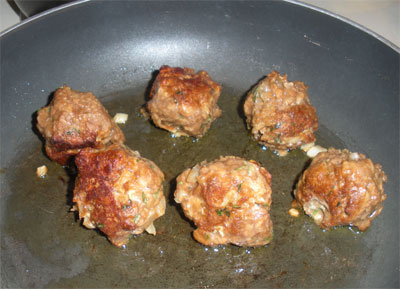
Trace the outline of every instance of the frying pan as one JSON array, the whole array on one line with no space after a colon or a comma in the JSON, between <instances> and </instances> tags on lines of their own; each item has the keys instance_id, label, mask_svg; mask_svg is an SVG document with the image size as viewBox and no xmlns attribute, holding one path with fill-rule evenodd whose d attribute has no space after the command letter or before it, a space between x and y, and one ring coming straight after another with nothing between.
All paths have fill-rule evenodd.
<instances>
[{"instance_id":1,"label":"frying pan","mask_svg":"<svg viewBox=\"0 0 400 289\"><path fill-rule=\"evenodd\" d=\"M226 2L84 1L61 7L31 19L1 35L1 287L172 287L399 287L399 54L397 48L342 20L292 2L265 1L249 2ZM129 114L128 124L122 126L129 146L157 163L166 175L165 194L168 200L167 214L155 222L159 234L155 237L145 234L132 237L126 249L114 248L99 231L85 229L69 210L75 173L73 168L64 168L50 161L42 151L42 142L35 129L35 111L47 104L54 90L65 83L80 91L91 91L98 96L110 113L125 112ZM287 215L296 179L310 160L297 149L283 159L257 145L248 133L244 123L242 107L244 96L251 86L273 69L288 74L289 80L302 80L309 86L309 96L318 113L320 128L317 134L318 144L361 152L382 165L388 177L385 189L387 196L383 210L365 233L346 227L323 232L305 215L295 219ZM274 239L270 245L257 248L244 248L233 246L206 247L195 242L191 235L193 227L173 201L174 179L182 170L204 159L212 160L220 155L235 155L257 160L272 173L273 204L270 212L274 225ZM219 102L224 114L202 139L173 138L165 131L156 128L139 114L139 108L146 101L148 89L159 67L164 64L204 69L224 88ZM36 167L44 164L50 169L45 180L35 177Z\"/></svg>"}]
</instances>

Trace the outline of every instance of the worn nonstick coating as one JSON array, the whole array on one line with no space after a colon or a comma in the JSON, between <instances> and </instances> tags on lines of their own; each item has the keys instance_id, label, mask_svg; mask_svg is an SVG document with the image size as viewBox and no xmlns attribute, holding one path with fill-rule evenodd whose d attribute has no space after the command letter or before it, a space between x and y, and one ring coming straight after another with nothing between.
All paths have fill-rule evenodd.
<instances>
[{"instance_id":1,"label":"worn nonstick coating","mask_svg":"<svg viewBox=\"0 0 400 289\"><path fill-rule=\"evenodd\" d=\"M399 287L399 55L397 51L370 35L347 23L317 11L291 3L274 1L254 2L176 2L96 1L70 5L33 19L1 36L1 273L2 287L242 287ZM160 233L155 237L145 234L132 238L125 251L113 246L99 232L83 228L69 210L75 173L72 168L67 170L53 163L43 154L42 143L35 130L35 111L46 104L53 91L64 83L77 90L94 92L112 114L119 112L129 112L129 122L122 127L127 137L127 144L155 161L166 174L165 194L169 200L166 215L155 223ZM317 135L319 144L361 152L382 165L388 177L385 189L387 196L382 213L365 233L343 228L323 232L306 215L293 220L287 213L292 199L291 193L297 177L307 164L308 158L297 149L283 159L255 144L245 128L241 106L246 90L273 69L288 74L289 80L303 80L309 87L309 96L318 113L321 127ZM174 179L180 171L204 159L210 159L229 154L256 159L273 174L273 203L271 214L274 225L274 239L269 246L257 248L242 248L234 246L205 247L194 241L190 234L193 228L173 201ZM174 139L166 132L156 128L139 115L139 106L145 102L147 89L159 67L164 64L205 69L223 88L220 103L224 113L202 140ZM43 180L35 177L35 168L43 164L49 166L49 176Z\"/></svg>"}]
</instances>

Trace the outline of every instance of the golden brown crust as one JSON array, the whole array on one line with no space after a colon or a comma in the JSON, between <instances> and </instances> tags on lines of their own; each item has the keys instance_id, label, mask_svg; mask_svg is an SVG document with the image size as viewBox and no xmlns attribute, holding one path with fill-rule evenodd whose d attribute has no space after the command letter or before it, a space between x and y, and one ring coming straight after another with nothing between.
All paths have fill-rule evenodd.
<instances>
[{"instance_id":1,"label":"golden brown crust","mask_svg":"<svg viewBox=\"0 0 400 289\"><path fill-rule=\"evenodd\" d=\"M315 157L310 165L303 174L297 185L295 192L296 199L300 203L307 214L313 217L317 224L324 228L328 228L341 225L352 225L357 226L360 230L364 230L370 226L371 222L382 211L382 203L386 198L383 188L383 184L386 180L386 176L379 164L375 164L363 154L351 153L347 150L338 150L331 148L326 152L321 152Z\"/></svg>"},{"instance_id":2,"label":"golden brown crust","mask_svg":"<svg viewBox=\"0 0 400 289\"><path fill-rule=\"evenodd\" d=\"M80 92L72 90L67 86L63 86L57 90L49 106L45 107L38 112L37 123L37 127L46 140L46 152L50 158L62 164L66 163L70 156L76 155L81 149L86 147L101 148L110 143L123 143L125 138L121 130L112 120L106 110L93 94L89 92Z\"/></svg>"},{"instance_id":3,"label":"golden brown crust","mask_svg":"<svg viewBox=\"0 0 400 289\"><path fill-rule=\"evenodd\" d=\"M217 104L218 99L220 94L221 86L214 82L206 71L200 71L196 73L193 69L176 67L162 66L153 84L150 94L151 99L147 104L147 109L155 125L172 132L178 136L190 136L199 137L203 136L210 127L212 122L222 114Z\"/></svg>"},{"instance_id":4,"label":"golden brown crust","mask_svg":"<svg viewBox=\"0 0 400 289\"><path fill-rule=\"evenodd\" d=\"M232 243L241 246L256 246L268 244L272 239L272 224L269 214L269 210L271 203L271 175L255 161L247 161L238 157L228 156L209 163L204 162L184 171L177 179L177 188L174 195L176 203L180 203L186 216L193 221L197 227L193 234L194 238L199 242L206 245L212 245Z\"/></svg>"},{"instance_id":5,"label":"golden brown crust","mask_svg":"<svg viewBox=\"0 0 400 289\"><path fill-rule=\"evenodd\" d=\"M307 93L307 86L302 82L297 81L291 82L287 82L287 75L281 76L277 71L272 71L267 77L259 82L248 94L244 106L245 113L248 127L257 141L274 150L281 151L294 149L304 144L310 143L315 141L314 133L318 128L318 121L314 107L310 103Z\"/></svg>"},{"instance_id":6,"label":"golden brown crust","mask_svg":"<svg viewBox=\"0 0 400 289\"><path fill-rule=\"evenodd\" d=\"M152 162L140 156L138 152L134 152L122 145L114 144L102 150L87 148L81 150L76 157L75 161L79 171L75 184L73 201L75 202L79 212L79 216L85 226L92 229L96 227L105 233L114 245L119 246L126 244L131 234L139 234L149 227L155 219L163 215L165 211L165 200L162 183L164 176L160 169Z\"/></svg>"}]
</instances>

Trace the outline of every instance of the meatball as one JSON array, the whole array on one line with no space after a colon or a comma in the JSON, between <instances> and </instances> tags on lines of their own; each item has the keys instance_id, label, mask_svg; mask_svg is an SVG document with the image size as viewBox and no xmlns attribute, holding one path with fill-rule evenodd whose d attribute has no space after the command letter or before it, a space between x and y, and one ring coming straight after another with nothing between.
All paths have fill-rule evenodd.
<instances>
[{"instance_id":1,"label":"meatball","mask_svg":"<svg viewBox=\"0 0 400 289\"><path fill-rule=\"evenodd\" d=\"M48 156L53 160L63 165L65 165L70 157L76 155L81 149L86 147L101 148L110 143L122 144L126 139L119 127L112 120L106 110L91 92L81 92L75 91L66 85L56 90L54 97L49 105L40 110L37 117L37 128L46 140L45 148Z\"/></svg>"},{"instance_id":2,"label":"meatball","mask_svg":"<svg viewBox=\"0 0 400 289\"><path fill-rule=\"evenodd\" d=\"M383 184L386 180L386 176L379 164L375 164L369 159L362 154L356 153L351 153L347 150L339 150L331 148L326 152L321 152L313 159L309 167L305 170L298 183L294 193L296 199L302 206L306 214L310 215L321 228L327 229L334 226L345 225L356 226L362 231L369 227L372 220L382 211L382 203L386 198L383 188Z\"/></svg>"},{"instance_id":3,"label":"meatball","mask_svg":"<svg viewBox=\"0 0 400 289\"><path fill-rule=\"evenodd\" d=\"M220 94L221 86L214 82L206 71L200 71L196 73L193 69L176 67L162 66L153 84L150 94L151 99L147 104L147 110L151 117L155 125L171 132L177 136L188 136L199 137L203 136L210 127L212 122L221 115L221 111L217 104L218 99Z\"/></svg>"},{"instance_id":4,"label":"meatball","mask_svg":"<svg viewBox=\"0 0 400 289\"><path fill-rule=\"evenodd\" d=\"M177 179L177 188L174 195L176 202L181 204L184 213L197 227L193 234L194 239L205 245L214 245L231 243L240 246L256 246L268 244L272 239L273 234L272 225L269 213L271 202L271 176L267 170L254 161L247 161L239 157L227 156L209 163L203 162L190 169L185 170Z\"/></svg>"},{"instance_id":5,"label":"meatball","mask_svg":"<svg viewBox=\"0 0 400 289\"><path fill-rule=\"evenodd\" d=\"M287 79L287 75L281 76L277 71L272 71L267 77L262 80L248 93L244 106L244 110L248 127L256 140L260 143L275 151L282 156L286 155L287 151L315 141L314 133L318 128L318 121L315 109L311 104L307 94L307 87L303 82L295 81L290 83Z\"/></svg>"},{"instance_id":6,"label":"meatball","mask_svg":"<svg viewBox=\"0 0 400 289\"><path fill-rule=\"evenodd\" d=\"M87 148L81 150L76 157L75 161L79 172L75 184L74 194L75 210L79 210L79 218L83 220L83 225L90 229L98 228L107 235L109 240L115 245L120 247L126 244L131 234L140 234L145 230L155 235L153 221L165 213L166 202L163 192L163 184L164 176L161 170L151 161L140 156L138 152L131 150L123 145L114 144L102 150Z\"/></svg>"}]
</instances>

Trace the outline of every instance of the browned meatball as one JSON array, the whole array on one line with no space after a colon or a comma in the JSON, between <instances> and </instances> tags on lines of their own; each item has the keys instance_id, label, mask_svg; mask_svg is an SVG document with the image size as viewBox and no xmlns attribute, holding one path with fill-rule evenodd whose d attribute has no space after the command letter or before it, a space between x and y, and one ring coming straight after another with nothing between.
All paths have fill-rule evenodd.
<instances>
[{"instance_id":1,"label":"browned meatball","mask_svg":"<svg viewBox=\"0 0 400 289\"><path fill-rule=\"evenodd\" d=\"M123 143L125 138L121 130L111 119L107 111L92 93L75 91L66 85L56 90L54 97L49 105L40 110L37 117L37 126L40 132L44 137L46 141L45 147L47 155L53 160L61 164L66 164L69 158L77 154L81 149L86 147L101 148L110 143Z\"/></svg>"},{"instance_id":2,"label":"browned meatball","mask_svg":"<svg viewBox=\"0 0 400 289\"><path fill-rule=\"evenodd\" d=\"M360 230L364 230L370 226L371 222L382 211L382 203L386 198L383 188L383 184L386 180L386 176L379 164L374 164L371 160L366 158L363 154L355 153L351 153L347 150L338 150L331 148L326 152L322 152L317 155L303 174L294 193L297 200L303 207L306 214L310 215L321 228L328 228L341 225L357 226Z\"/></svg>"},{"instance_id":3,"label":"browned meatball","mask_svg":"<svg viewBox=\"0 0 400 289\"><path fill-rule=\"evenodd\" d=\"M275 151L282 156L287 154L287 151L315 141L314 133L318 128L318 121L315 109L310 102L307 93L307 86L302 82L297 81L291 82L287 81L287 75L281 76L277 71L272 71L267 77L259 82L248 94L244 106L244 110L247 120L247 125L253 135L257 141Z\"/></svg>"},{"instance_id":4,"label":"browned meatball","mask_svg":"<svg viewBox=\"0 0 400 289\"><path fill-rule=\"evenodd\" d=\"M83 220L83 225L91 229L98 228L107 235L109 240L116 246L122 246L126 244L131 234L140 234L145 230L155 235L153 221L165 213L166 202L163 193L163 184L164 176L160 169L151 161L141 157L139 153L121 145L114 144L102 150L87 148L81 150L76 157L75 161L79 171L75 184L73 200L76 204L75 209L79 210L79 218Z\"/></svg>"},{"instance_id":5,"label":"browned meatball","mask_svg":"<svg viewBox=\"0 0 400 289\"><path fill-rule=\"evenodd\" d=\"M150 95L151 100L147 104L147 110L150 114L155 125L171 132L177 136L188 136L199 137L203 136L210 127L212 122L221 115L221 111L217 104L218 99L220 94L221 86L214 82L205 71L200 71L196 73L193 69L176 67L162 66L153 84Z\"/></svg>"},{"instance_id":6,"label":"browned meatball","mask_svg":"<svg viewBox=\"0 0 400 289\"><path fill-rule=\"evenodd\" d=\"M199 242L206 245L213 245L230 243L242 246L256 246L268 244L273 238L272 224L269 213L271 202L271 176L267 170L254 161L247 161L238 157L228 156L208 163L203 162L190 169L185 170L177 179L177 188L174 195L176 202L181 204L185 215L194 222L197 227L193 234L194 238Z\"/></svg>"}]
</instances>

